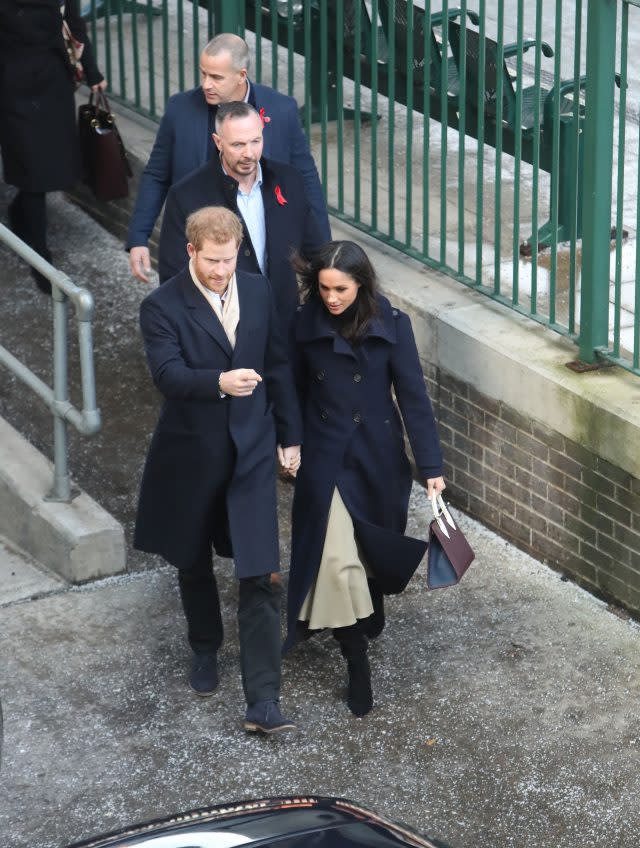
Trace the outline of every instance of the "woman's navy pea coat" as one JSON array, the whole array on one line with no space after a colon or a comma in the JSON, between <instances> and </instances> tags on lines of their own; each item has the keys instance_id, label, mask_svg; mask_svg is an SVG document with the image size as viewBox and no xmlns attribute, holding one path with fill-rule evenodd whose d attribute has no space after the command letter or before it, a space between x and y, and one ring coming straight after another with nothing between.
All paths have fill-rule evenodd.
<instances>
[{"instance_id":1,"label":"woman's navy pea coat","mask_svg":"<svg viewBox=\"0 0 640 848\"><path fill-rule=\"evenodd\" d=\"M293 509L292 555L288 601L288 633L285 649L291 646L298 612L316 576L321 558L333 491L336 486L354 522L357 540L366 560L375 572L375 562L383 558L387 566L415 553L415 541L404 536L412 478L410 465L404 449L403 421L420 475L423 479L442 475L442 458L433 411L427 394L409 316L392 307L386 297L378 296L379 311L362 343L354 348L332 328L326 309L318 297L298 308L295 327L296 372L303 409L304 431L303 460L297 477Z\"/></svg>"}]
</instances>

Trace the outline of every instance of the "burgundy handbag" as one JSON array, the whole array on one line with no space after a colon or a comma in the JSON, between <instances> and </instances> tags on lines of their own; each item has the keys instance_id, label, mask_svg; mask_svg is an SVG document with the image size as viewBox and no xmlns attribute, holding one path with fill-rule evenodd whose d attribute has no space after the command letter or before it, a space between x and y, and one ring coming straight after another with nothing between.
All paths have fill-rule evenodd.
<instances>
[{"instance_id":1,"label":"burgundy handbag","mask_svg":"<svg viewBox=\"0 0 640 848\"><path fill-rule=\"evenodd\" d=\"M471 564L475 556L474 552L462 532L457 526L448 509L441 495L433 495L431 500L434 516L429 526L428 543L427 580L429 590L452 586L457 584Z\"/></svg>"},{"instance_id":2,"label":"burgundy handbag","mask_svg":"<svg viewBox=\"0 0 640 848\"><path fill-rule=\"evenodd\" d=\"M84 180L90 187L97 199L105 201L128 197L128 179L132 174L123 143L112 114L106 96L100 91L94 96L92 91L88 103L79 107L78 118L78 128L84 175Z\"/></svg>"}]
</instances>

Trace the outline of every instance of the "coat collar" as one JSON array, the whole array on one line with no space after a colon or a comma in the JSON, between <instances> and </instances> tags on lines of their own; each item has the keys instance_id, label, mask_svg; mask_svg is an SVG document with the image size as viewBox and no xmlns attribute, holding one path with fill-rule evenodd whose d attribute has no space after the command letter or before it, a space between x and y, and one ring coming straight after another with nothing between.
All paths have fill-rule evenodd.
<instances>
[{"instance_id":1,"label":"coat collar","mask_svg":"<svg viewBox=\"0 0 640 848\"><path fill-rule=\"evenodd\" d=\"M251 295L251 290L255 283L251 280L252 275L248 275L236 269L236 283L239 301L240 319L237 328L235 350L231 347L228 338L220 321L208 302L192 281L188 267L181 272L180 283L181 292L190 315L219 345L231 359L242 345L252 325L251 317L254 310L255 299Z\"/></svg>"},{"instance_id":2,"label":"coat collar","mask_svg":"<svg viewBox=\"0 0 640 848\"><path fill-rule=\"evenodd\" d=\"M230 358L234 354L223 327L211 306L192 281L188 267L182 273L180 282L182 294L188 310L192 317L219 345Z\"/></svg>"},{"instance_id":3,"label":"coat collar","mask_svg":"<svg viewBox=\"0 0 640 848\"><path fill-rule=\"evenodd\" d=\"M238 188L238 182L231 176L224 172L219 154L215 154L212 158L210 162L219 178L222 182L225 190L225 194L234 207L236 204L236 199ZM277 181L277 177L269 161L263 156L260 161L260 165L262 173L262 192L269 191L274 194Z\"/></svg>"},{"instance_id":4,"label":"coat collar","mask_svg":"<svg viewBox=\"0 0 640 848\"><path fill-rule=\"evenodd\" d=\"M325 338L332 338L334 342L334 351L338 353L353 353L352 348L346 340L334 330L329 321L327 313L319 298L314 298L298 308L295 336L298 342L308 342ZM393 309L386 297L378 294L377 301L379 310L378 314L371 322L364 339L379 338L391 344L396 344L397 336L395 320L398 314L397 310Z\"/></svg>"},{"instance_id":5,"label":"coat collar","mask_svg":"<svg viewBox=\"0 0 640 848\"><path fill-rule=\"evenodd\" d=\"M286 197L286 186L280 186L276 172L267 159L262 157L260 161L262 176L261 192L263 200L266 238L267 267L266 272L269 277L270 257L275 256L282 250L282 229L279 224L280 218L281 203L278 199L275 189L280 189L281 197L283 190ZM246 223L239 211L237 203L238 182L224 171L219 156L215 155L210 164L215 170L215 179L220 181L227 206L235 212L240 218L243 226L244 238L245 243L251 245L255 258L255 252ZM261 273L256 259L256 272Z\"/></svg>"}]
</instances>

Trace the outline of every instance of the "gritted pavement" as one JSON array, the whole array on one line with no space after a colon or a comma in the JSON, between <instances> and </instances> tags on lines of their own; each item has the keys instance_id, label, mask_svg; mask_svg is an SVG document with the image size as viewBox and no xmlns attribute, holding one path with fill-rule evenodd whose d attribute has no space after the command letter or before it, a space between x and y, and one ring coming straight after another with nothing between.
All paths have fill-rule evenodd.
<instances>
[{"instance_id":1,"label":"gritted pavement","mask_svg":"<svg viewBox=\"0 0 640 848\"><path fill-rule=\"evenodd\" d=\"M319 636L297 648L284 663L283 707L300 723L300 733L279 739L259 739L240 730L243 709L235 618L235 585L228 560L217 561L227 637L220 656L221 686L211 699L200 699L185 685L189 656L172 568L130 550L129 574L80 587L60 586L34 599L9 603L0 608L0 695L5 716L0 788L0 844L9 848L50 848L134 822L205 805L273 794L318 793L346 796L458 846L588 848L602 845L636 848L640 829L640 628L465 516L458 516L478 556L459 588L427 593L423 565L403 596L388 600L388 627L370 649L376 707L366 719L353 718L343 702L344 664L331 637ZM140 471L159 400L146 372L137 326L137 306L146 289L131 280L122 246L59 195L50 201L52 251L57 265L96 295L95 350L104 430L92 441L72 436L71 470L78 484L123 522L130 540ZM2 343L49 379L50 302L36 290L26 269L0 247ZM6 373L0 371L0 413L49 456L51 419L31 393ZM429 513L424 491L414 487L409 532L424 534ZM291 488L281 486L282 563L287 561ZM5 221L10 190L0 186L0 220Z\"/></svg>"}]
</instances>

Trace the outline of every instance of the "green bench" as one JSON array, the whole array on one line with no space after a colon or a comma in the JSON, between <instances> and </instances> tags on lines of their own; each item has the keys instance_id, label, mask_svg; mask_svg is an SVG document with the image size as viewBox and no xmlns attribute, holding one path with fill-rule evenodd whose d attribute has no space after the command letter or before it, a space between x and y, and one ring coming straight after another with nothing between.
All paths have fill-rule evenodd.
<instances>
[{"instance_id":1,"label":"green bench","mask_svg":"<svg viewBox=\"0 0 640 848\"><path fill-rule=\"evenodd\" d=\"M533 165L537 155L538 167L551 175L552 184L557 183L557 212L538 230L537 241L540 250L555 238L559 241L582 237L581 192L584 155L583 133L584 105L577 101L577 127L574 114L575 81L566 79L550 89L532 86L521 89L521 119L518 123L516 89L507 62L519 53L517 44L504 44L501 64L496 41L484 36L484 90L479 98L478 85L482 47L479 31L466 27L464 104L461 100L460 74L463 67L461 9L449 9L446 29L442 13L426 15L424 10L404 0L378 0L379 21L373 26L365 0L343 0L344 26L342 39L338 41L336 0L327 1L326 28L328 40L326 55L326 76L321 75L320 37L321 19L319 0L310 0L312 37L310 43L312 121L321 120L319 104L324 97L326 119L336 120L339 106L336 56L341 46L343 74L353 79L358 64L360 84L387 96L391 90L395 101L424 113L427 106L430 117L460 131L460 114L464 110L464 134L477 139L481 127L485 144L495 147L500 138L503 152L515 157L519 143L521 160ZM299 12L293 16L293 51L305 55L304 16ZM261 30L264 38L274 35L268 1L261 4ZM278 44L289 46L288 18L281 15L276 26ZM360 5L361 51L357 58L354 53L356 4ZM256 31L256 4L250 1L245 4L247 28ZM557 166L554 160L554 120L557 98L559 118ZM502 79L502 114L499 128L496 95L499 75ZM553 49L544 42L539 46L544 57L553 57ZM479 16L470 9L466 14L472 25L479 26ZM531 253L532 238L520 246L522 255ZM534 40L523 41L522 53L537 47ZM583 89L587 78L579 78L578 89ZM449 44L443 44L446 31ZM354 113L343 110L347 118ZM539 119L536 124L536 99Z\"/></svg>"},{"instance_id":2,"label":"green bench","mask_svg":"<svg viewBox=\"0 0 640 848\"><path fill-rule=\"evenodd\" d=\"M484 115L484 142L494 147L500 138L503 151L515 157L517 142L521 147L522 160L534 165L536 152L538 157L538 167L551 175L552 186L557 180L557 223L553 222L553 216L539 229L537 238L539 250L555 240L564 241L582 236L582 207L581 198L584 157L584 104L574 101L576 86L575 80L564 80L552 88L529 86L521 90L521 115L517 114L516 90L506 60L518 54L518 44L503 45L503 62L499 62L498 44L493 40L484 36L484 89L480 93L479 84L482 40L479 32L466 28L466 74L465 103L458 106L465 109L465 133L477 139L480 126L480 116ZM454 63L459 73L463 63L461 26L450 21L448 35ZM556 110L559 118L557 164L554 160L554 127ZM502 113L499 126L497 92L500 77L502 84ZM554 56L551 47L544 42L540 45L542 54L547 57ZM521 246L521 254L530 255L532 244L530 239ZM536 41L525 40L522 45L523 52L536 47ZM584 88L587 79L583 76L578 79L578 90ZM577 112L577 127L574 115L574 104Z\"/></svg>"}]
</instances>

